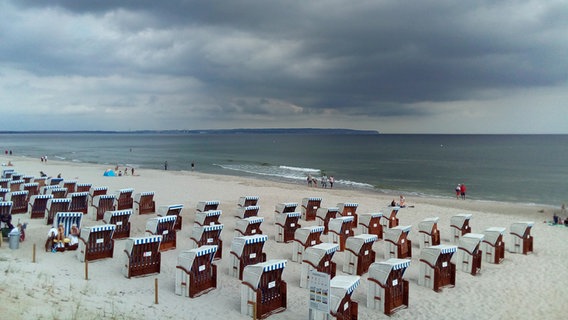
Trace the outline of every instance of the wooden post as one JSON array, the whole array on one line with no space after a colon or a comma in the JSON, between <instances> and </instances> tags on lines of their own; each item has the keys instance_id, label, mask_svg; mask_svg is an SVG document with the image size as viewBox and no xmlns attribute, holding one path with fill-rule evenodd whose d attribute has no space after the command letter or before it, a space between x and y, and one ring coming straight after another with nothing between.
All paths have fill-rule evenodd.
<instances>
[{"instance_id":1,"label":"wooden post","mask_svg":"<svg viewBox=\"0 0 568 320\"><path fill-rule=\"evenodd\" d=\"M158 278L155 278L155 304L158 304Z\"/></svg>"},{"instance_id":2,"label":"wooden post","mask_svg":"<svg viewBox=\"0 0 568 320\"><path fill-rule=\"evenodd\" d=\"M36 243L34 243L32 249L32 263L35 263L36 261Z\"/></svg>"},{"instance_id":3,"label":"wooden post","mask_svg":"<svg viewBox=\"0 0 568 320\"><path fill-rule=\"evenodd\" d=\"M88 260L85 260L85 280L89 280L88 277Z\"/></svg>"},{"instance_id":4,"label":"wooden post","mask_svg":"<svg viewBox=\"0 0 568 320\"><path fill-rule=\"evenodd\" d=\"M253 309L253 314L252 316L253 320L257 320L257 307L256 309L257 305L256 302L252 301L248 300L250 301L247 301L247 304L252 305Z\"/></svg>"}]
</instances>

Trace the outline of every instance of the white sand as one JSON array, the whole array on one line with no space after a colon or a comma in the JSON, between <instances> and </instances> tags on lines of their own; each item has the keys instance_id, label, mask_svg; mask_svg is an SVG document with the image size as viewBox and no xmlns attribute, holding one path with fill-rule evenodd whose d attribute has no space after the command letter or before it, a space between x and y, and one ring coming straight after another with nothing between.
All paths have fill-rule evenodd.
<instances>
[{"instance_id":1,"label":"white sand","mask_svg":"<svg viewBox=\"0 0 568 320\"><path fill-rule=\"evenodd\" d=\"M183 229L177 234L177 250L162 252L161 274L128 279L120 272L125 239L115 241L114 258L89 262L89 280L84 280L84 264L79 261L74 250L61 253L46 253L43 249L48 228L42 219L29 220L29 214L13 215L13 222L28 222L27 237L17 250L9 250L6 240L0 249L0 312L2 319L219 319L249 319L240 313L240 281L229 275L230 260L229 255L235 220L234 215L238 198L247 195L259 195L260 215L266 219L261 228L270 237L264 248L269 259L283 258L289 260L282 276L288 284L288 308L285 312L271 316L270 319L306 319L308 311L308 291L299 287L301 264L291 261L292 244L275 243L273 217L275 205L282 202L300 202L305 197L323 197L322 207L332 207L341 202L355 202L359 204L358 213L381 211L390 202L392 196L350 190L309 188L304 186L227 176L206 175L196 172L181 172L137 169L138 176L102 177L105 166L51 161L46 164L34 159L0 157L2 163L12 162L19 173L38 176L40 169L53 176L61 173L63 178L97 186L109 186L109 193L122 188L134 188L136 192L155 191L156 206L183 203ZM546 214L538 213L541 207L503 203L457 200L449 195L447 199L409 198L407 202L416 207L400 210L400 224L414 226L409 238L414 241L412 262L404 277L410 282L410 304L408 309L399 310L391 318L421 319L561 319L566 311L565 297L568 292L568 228L549 226L542 221L551 218L549 207ZM481 233L488 227L507 227L505 240L508 250L511 246L509 228L512 222L531 220L535 222L532 232L534 239L534 253L527 255L506 252L504 263L496 265L483 262L481 274L475 277L458 269L455 286L438 293L418 285L419 264L418 223L424 218L438 216L442 244L449 244L450 231L450 217L458 213L473 213L470 224L474 233ZM174 295L174 277L178 253L190 248L189 238L197 201L220 200L221 220L225 227L222 233L223 259L218 262L218 288L195 299ZM389 318L380 312L366 308L367 274L351 298L359 303L359 319ZM146 220L157 214L133 215L131 236L143 236ZM384 260L384 242L380 241L374 244L378 262ZM343 267L344 253L337 252L334 257L339 275ZM159 304L154 304L154 280L159 280ZM84 216L83 226L102 224ZM36 263L32 263L32 246L37 245ZM302 226L317 225L313 222L301 221Z\"/></svg>"}]
</instances>

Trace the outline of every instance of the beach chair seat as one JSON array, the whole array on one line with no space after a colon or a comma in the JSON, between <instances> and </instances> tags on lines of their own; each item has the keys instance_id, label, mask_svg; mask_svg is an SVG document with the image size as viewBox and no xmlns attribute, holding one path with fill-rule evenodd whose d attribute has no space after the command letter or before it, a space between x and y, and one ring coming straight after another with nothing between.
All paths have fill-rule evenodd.
<instances>
[{"instance_id":1,"label":"beach chair seat","mask_svg":"<svg viewBox=\"0 0 568 320\"><path fill-rule=\"evenodd\" d=\"M77 253L78 260L82 262L87 261L91 261L108 258L113 258L114 246L113 234L116 227L114 224L107 224L88 227L82 227L80 235Z\"/></svg>"},{"instance_id":2,"label":"beach chair seat","mask_svg":"<svg viewBox=\"0 0 568 320\"><path fill-rule=\"evenodd\" d=\"M198 212L203 212L213 210L217 210L220 203L218 200L211 200L207 201L199 201L196 206L197 213Z\"/></svg>"},{"instance_id":3,"label":"beach chair seat","mask_svg":"<svg viewBox=\"0 0 568 320\"><path fill-rule=\"evenodd\" d=\"M182 219L181 212L183 209L183 204L175 204L173 205L163 205L159 207L158 208L158 216L176 216L175 230L181 230L182 228Z\"/></svg>"},{"instance_id":4,"label":"beach chair seat","mask_svg":"<svg viewBox=\"0 0 568 320\"><path fill-rule=\"evenodd\" d=\"M286 243L292 241L296 230L302 226L298 224L298 221L301 216L301 212L287 212L283 213L277 213L275 222L277 231L276 241L282 243Z\"/></svg>"},{"instance_id":5,"label":"beach chair seat","mask_svg":"<svg viewBox=\"0 0 568 320\"><path fill-rule=\"evenodd\" d=\"M533 252L533 238L530 233L534 223L533 221L522 221L513 223L510 228L510 233L513 241L513 247L512 252L517 253L527 254Z\"/></svg>"},{"instance_id":6,"label":"beach chair seat","mask_svg":"<svg viewBox=\"0 0 568 320\"><path fill-rule=\"evenodd\" d=\"M238 219L235 224L235 237L245 236L249 236L263 233L260 228L263 221L264 223L264 218L260 217L252 216L254 217L249 217L242 219Z\"/></svg>"},{"instance_id":7,"label":"beach chair seat","mask_svg":"<svg viewBox=\"0 0 568 320\"><path fill-rule=\"evenodd\" d=\"M456 268L455 264L451 262L452 255L456 252L458 246L450 245L439 245L421 249L419 267L419 273L418 284L431 289L438 293L443 287L451 287L455 286L455 276Z\"/></svg>"},{"instance_id":8,"label":"beach chair seat","mask_svg":"<svg viewBox=\"0 0 568 320\"><path fill-rule=\"evenodd\" d=\"M83 213L81 212L60 212L62 211L56 213L53 219L53 228L58 228L59 225L62 224L64 229L64 244L59 246L59 251L70 250L77 250L79 243L79 234L75 235L71 235L71 230L74 224L76 226L78 233L81 228L81 224Z\"/></svg>"},{"instance_id":9,"label":"beach chair seat","mask_svg":"<svg viewBox=\"0 0 568 320\"><path fill-rule=\"evenodd\" d=\"M230 274L242 281L243 271L246 266L264 262L266 261L266 253L263 252L263 247L269 236L257 234L258 235L235 237L231 244L231 250L230 254L231 258L232 266Z\"/></svg>"},{"instance_id":10,"label":"beach chair seat","mask_svg":"<svg viewBox=\"0 0 568 320\"><path fill-rule=\"evenodd\" d=\"M67 189L62 187L60 187L57 185L51 185L48 187L44 187L45 189L45 194L52 194L54 198L66 198L67 196Z\"/></svg>"},{"instance_id":11,"label":"beach chair seat","mask_svg":"<svg viewBox=\"0 0 568 320\"><path fill-rule=\"evenodd\" d=\"M254 316L254 309L256 306L256 318L263 319L275 313L283 312L287 307L287 284L282 278L282 273L286 265L287 260L267 260L269 261L246 266L243 272L243 280L241 286L241 314L250 316Z\"/></svg>"},{"instance_id":12,"label":"beach chair seat","mask_svg":"<svg viewBox=\"0 0 568 320\"><path fill-rule=\"evenodd\" d=\"M53 199L53 195L44 195L38 194L31 197L29 202L30 210L30 218L33 219L40 219L45 218L46 210L49 199Z\"/></svg>"},{"instance_id":13,"label":"beach chair seat","mask_svg":"<svg viewBox=\"0 0 568 320\"><path fill-rule=\"evenodd\" d=\"M155 192L153 191L149 191L147 192L143 192L135 194L134 201L136 211L139 215L144 214L150 214L156 212L156 205L154 200L154 196Z\"/></svg>"},{"instance_id":14,"label":"beach chair seat","mask_svg":"<svg viewBox=\"0 0 568 320\"><path fill-rule=\"evenodd\" d=\"M25 181L21 179L19 180L13 180L9 182L8 187L9 188L11 192L20 191L21 187L25 182Z\"/></svg>"},{"instance_id":15,"label":"beach chair seat","mask_svg":"<svg viewBox=\"0 0 568 320\"><path fill-rule=\"evenodd\" d=\"M6 196L10 191L10 189L6 188L0 188L0 198L3 202L4 200L5 202Z\"/></svg>"},{"instance_id":16,"label":"beach chair seat","mask_svg":"<svg viewBox=\"0 0 568 320\"><path fill-rule=\"evenodd\" d=\"M59 184L65 179L56 177L50 177L52 178L48 178L46 184L49 185L59 186Z\"/></svg>"},{"instance_id":17,"label":"beach chair seat","mask_svg":"<svg viewBox=\"0 0 568 320\"><path fill-rule=\"evenodd\" d=\"M132 209L127 209L125 210L119 210L105 211L103 219L103 223L108 224L112 224L116 226L116 227L113 233L113 239L122 239L130 237L131 224L130 223L130 218L132 214Z\"/></svg>"},{"instance_id":18,"label":"beach chair seat","mask_svg":"<svg viewBox=\"0 0 568 320\"><path fill-rule=\"evenodd\" d=\"M353 216L354 218L354 223L351 228L356 228L358 223L358 216L356 212L358 205L357 203L338 203L337 206L339 210L338 213L339 216Z\"/></svg>"},{"instance_id":19,"label":"beach chair seat","mask_svg":"<svg viewBox=\"0 0 568 320\"><path fill-rule=\"evenodd\" d=\"M93 201L95 196L102 195L106 195L108 191L108 187L106 186L98 186L100 187L91 186L89 190L89 204L92 205Z\"/></svg>"},{"instance_id":20,"label":"beach chair seat","mask_svg":"<svg viewBox=\"0 0 568 320\"><path fill-rule=\"evenodd\" d=\"M330 219L336 218L339 208L335 207L329 208L325 208L321 207L317 210L316 215L316 219L319 225L324 227L323 235L327 235L329 231L328 224Z\"/></svg>"},{"instance_id":21,"label":"beach chair seat","mask_svg":"<svg viewBox=\"0 0 568 320\"><path fill-rule=\"evenodd\" d=\"M83 214L87 214L89 206L88 201L89 192L74 192L68 194L68 198L72 199L69 205L69 210L71 211L78 212L82 212Z\"/></svg>"},{"instance_id":22,"label":"beach chair seat","mask_svg":"<svg viewBox=\"0 0 568 320\"><path fill-rule=\"evenodd\" d=\"M275 223L276 221L278 213L279 214L291 212L295 212L298 205L298 203L292 202L287 202L285 203L279 203L275 205L274 218Z\"/></svg>"},{"instance_id":23,"label":"beach chair seat","mask_svg":"<svg viewBox=\"0 0 568 320\"><path fill-rule=\"evenodd\" d=\"M243 219L245 218L254 217L258 216L259 210L259 206L253 205L255 206L241 206L237 207L236 213L236 217Z\"/></svg>"},{"instance_id":24,"label":"beach chair seat","mask_svg":"<svg viewBox=\"0 0 568 320\"><path fill-rule=\"evenodd\" d=\"M29 182L21 185L21 191L28 191L28 203L32 196L39 194L39 184L36 182Z\"/></svg>"},{"instance_id":25,"label":"beach chair seat","mask_svg":"<svg viewBox=\"0 0 568 320\"><path fill-rule=\"evenodd\" d=\"M15 169L11 168L2 168L2 174L1 178L4 179L12 179L12 176L15 171Z\"/></svg>"},{"instance_id":26,"label":"beach chair seat","mask_svg":"<svg viewBox=\"0 0 568 320\"><path fill-rule=\"evenodd\" d=\"M67 192L68 194L76 192L76 188L77 182L76 180L64 180L59 183L60 188L61 187L67 189Z\"/></svg>"},{"instance_id":27,"label":"beach chair seat","mask_svg":"<svg viewBox=\"0 0 568 320\"><path fill-rule=\"evenodd\" d=\"M13 227L11 223L12 217L11 213L13 204L12 201L0 201L0 222L5 225L10 229L14 228ZM4 235L0 235L1 238Z\"/></svg>"},{"instance_id":28,"label":"beach chair seat","mask_svg":"<svg viewBox=\"0 0 568 320\"><path fill-rule=\"evenodd\" d=\"M334 243L339 244L339 251L342 252L345 250L345 245L347 238L352 237L354 234L353 230L354 218L353 216L337 216L339 217L330 220L328 225L329 229L330 240Z\"/></svg>"},{"instance_id":29,"label":"beach chair seat","mask_svg":"<svg viewBox=\"0 0 568 320\"><path fill-rule=\"evenodd\" d=\"M385 261L379 262L374 262L369 268L369 274L367 292L367 308L372 309L380 310L386 315L391 315L396 311L403 308L407 308L409 304L409 282L403 278L404 273L411 263L410 259L400 259L392 258Z\"/></svg>"},{"instance_id":30,"label":"beach chair seat","mask_svg":"<svg viewBox=\"0 0 568 320\"><path fill-rule=\"evenodd\" d=\"M23 175L21 179L24 180L24 183L31 183L35 182L32 180L34 180L34 176L28 175Z\"/></svg>"},{"instance_id":31,"label":"beach chair seat","mask_svg":"<svg viewBox=\"0 0 568 320\"><path fill-rule=\"evenodd\" d=\"M392 228L384 230L385 252L385 259L394 258L403 259L412 257L412 249L411 240L407 239L412 226L397 226Z\"/></svg>"},{"instance_id":32,"label":"beach chair seat","mask_svg":"<svg viewBox=\"0 0 568 320\"><path fill-rule=\"evenodd\" d=\"M39 183L38 184L40 188L46 185L46 182L47 178L45 177L35 177L33 180L33 182Z\"/></svg>"},{"instance_id":33,"label":"beach chair seat","mask_svg":"<svg viewBox=\"0 0 568 320\"><path fill-rule=\"evenodd\" d=\"M468 233L460 238L459 243L457 254L457 265L462 271L467 272L474 276L478 274L481 269L482 253L480 249L481 243L484 238L483 234Z\"/></svg>"},{"instance_id":34,"label":"beach chair seat","mask_svg":"<svg viewBox=\"0 0 568 320\"><path fill-rule=\"evenodd\" d=\"M28 209L28 192L29 191L26 190L22 191L13 191L8 193L5 197L6 201L12 201L13 204L11 213L14 214L22 214L27 213Z\"/></svg>"},{"instance_id":35,"label":"beach chair seat","mask_svg":"<svg viewBox=\"0 0 568 320\"><path fill-rule=\"evenodd\" d=\"M219 219L223 211L219 210L209 210L207 211L199 211L195 213L195 218L194 223L201 226L205 225L209 225L220 224Z\"/></svg>"},{"instance_id":36,"label":"beach chair seat","mask_svg":"<svg viewBox=\"0 0 568 320\"><path fill-rule=\"evenodd\" d=\"M162 239L160 245L160 251L165 251L175 249L177 241L176 231L174 227L175 225L176 216L166 216L153 218L148 219L146 225L146 236L157 235L161 235Z\"/></svg>"},{"instance_id":37,"label":"beach chair seat","mask_svg":"<svg viewBox=\"0 0 568 320\"><path fill-rule=\"evenodd\" d=\"M450 218L450 225L453 232L453 235L451 239L451 243L458 243L461 236L471 232L471 227L469 226L469 222L473 214L458 214Z\"/></svg>"},{"instance_id":38,"label":"beach chair seat","mask_svg":"<svg viewBox=\"0 0 568 320\"><path fill-rule=\"evenodd\" d=\"M353 275L361 275L367 272L369 267L375 260L376 253L373 249L373 245L379 238L373 234L361 234L350 237L346 240L345 255L345 260L343 266L343 272Z\"/></svg>"},{"instance_id":39,"label":"beach chair seat","mask_svg":"<svg viewBox=\"0 0 568 320\"><path fill-rule=\"evenodd\" d=\"M112 194L105 194L103 195L98 195L93 198L92 202L91 219L97 221L103 219L106 212L109 211L115 211L117 207L116 195ZM125 210L131 210L130 208Z\"/></svg>"},{"instance_id":40,"label":"beach chair seat","mask_svg":"<svg viewBox=\"0 0 568 320\"><path fill-rule=\"evenodd\" d=\"M123 275L128 278L148 275L156 273L160 273L161 261L161 254L159 249L162 236L158 235L156 236L149 236L145 237L129 238L125 240L125 245L122 268Z\"/></svg>"},{"instance_id":41,"label":"beach chair seat","mask_svg":"<svg viewBox=\"0 0 568 320\"><path fill-rule=\"evenodd\" d=\"M500 264L504 260L505 250L505 244L503 238L506 228L498 227L487 228L484 232L484 238L482 242L482 253L483 259L487 262L494 264Z\"/></svg>"},{"instance_id":42,"label":"beach chair seat","mask_svg":"<svg viewBox=\"0 0 568 320\"><path fill-rule=\"evenodd\" d=\"M358 319L358 303L351 300L351 296L360 283L360 277L351 275L338 275L331 279L330 284L330 314L337 319L354 320Z\"/></svg>"},{"instance_id":43,"label":"beach chair seat","mask_svg":"<svg viewBox=\"0 0 568 320\"><path fill-rule=\"evenodd\" d=\"M304 253L306 248L322 243L320 237L323 231L324 227L322 226L312 226L308 227L297 228L294 234L293 245L292 261L297 262L302 262Z\"/></svg>"},{"instance_id":44,"label":"beach chair seat","mask_svg":"<svg viewBox=\"0 0 568 320\"><path fill-rule=\"evenodd\" d=\"M379 239L383 239L383 228L381 224L382 212L375 212L373 213L363 213L359 215L358 230L360 234L372 234L376 235Z\"/></svg>"},{"instance_id":45,"label":"beach chair seat","mask_svg":"<svg viewBox=\"0 0 568 320\"><path fill-rule=\"evenodd\" d=\"M438 230L437 223L440 217L430 217L432 218L427 218L421 221L418 226L419 236L419 247L422 248L438 245L440 244L440 231Z\"/></svg>"},{"instance_id":46,"label":"beach chair seat","mask_svg":"<svg viewBox=\"0 0 568 320\"><path fill-rule=\"evenodd\" d=\"M215 260L218 260L222 258L222 246L221 233L223 229L223 224L198 226L194 224L191 235L190 240L190 247L195 248L205 245L217 245L218 248L215 254Z\"/></svg>"},{"instance_id":47,"label":"beach chair seat","mask_svg":"<svg viewBox=\"0 0 568 320\"><path fill-rule=\"evenodd\" d=\"M125 188L117 191L117 210L133 209L133 206L134 200L132 197L134 190L133 188Z\"/></svg>"},{"instance_id":48,"label":"beach chair seat","mask_svg":"<svg viewBox=\"0 0 568 320\"><path fill-rule=\"evenodd\" d=\"M217 287L217 266L212 263L217 247L216 245L208 245L181 252L178 257L178 262L176 268L175 294L191 298L194 298L209 292Z\"/></svg>"},{"instance_id":49,"label":"beach chair seat","mask_svg":"<svg viewBox=\"0 0 568 320\"><path fill-rule=\"evenodd\" d=\"M90 197L90 190L92 186L92 184L90 183L77 183L76 186L76 191L74 192L88 192Z\"/></svg>"},{"instance_id":50,"label":"beach chair seat","mask_svg":"<svg viewBox=\"0 0 568 320\"><path fill-rule=\"evenodd\" d=\"M258 196L242 196L244 197L240 197L238 201L237 206L240 207L257 206L259 198Z\"/></svg>"},{"instance_id":51,"label":"beach chair seat","mask_svg":"<svg viewBox=\"0 0 568 320\"><path fill-rule=\"evenodd\" d=\"M23 178L24 174L17 172L13 172L12 175L12 180L14 181L23 180Z\"/></svg>"},{"instance_id":52,"label":"beach chair seat","mask_svg":"<svg viewBox=\"0 0 568 320\"><path fill-rule=\"evenodd\" d=\"M301 275L300 280L300 288L307 288L309 281L309 275L311 270L328 274L330 275L330 279L336 276L336 263L332 261L334 254L339 248L339 244L329 243L322 243L307 247L303 255Z\"/></svg>"},{"instance_id":53,"label":"beach chair seat","mask_svg":"<svg viewBox=\"0 0 568 320\"><path fill-rule=\"evenodd\" d=\"M52 197L54 198L48 199L45 212L44 218L47 225L51 225L53 223L56 213L61 212L69 212L69 207L71 200L70 198L58 198Z\"/></svg>"},{"instance_id":54,"label":"beach chair seat","mask_svg":"<svg viewBox=\"0 0 568 320\"><path fill-rule=\"evenodd\" d=\"M386 209L387 212L390 211L390 213L388 216L384 214L381 220L381 224L383 228L383 233L385 229L386 229L395 227L399 225L399 218L397 217L398 211L399 213L400 207L398 206L393 206L395 207L390 207Z\"/></svg>"},{"instance_id":55,"label":"beach chair seat","mask_svg":"<svg viewBox=\"0 0 568 320\"><path fill-rule=\"evenodd\" d=\"M316 219L317 211L321 206L322 197L308 197L302 199L301 214L302 212L302 219L306 221L312 221Z\"/></svg>"}]
</instances>

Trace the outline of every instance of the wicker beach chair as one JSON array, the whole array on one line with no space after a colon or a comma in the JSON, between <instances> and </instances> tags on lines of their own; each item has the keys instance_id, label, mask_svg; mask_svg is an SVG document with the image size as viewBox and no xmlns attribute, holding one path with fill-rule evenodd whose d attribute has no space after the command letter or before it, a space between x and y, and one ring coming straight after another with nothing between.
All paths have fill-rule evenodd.
<instances>
[{"instance_id":1,"label":"wicker beach chair","mask_svg":"<svg viewBox=\"0 0 568 320\"><path fill-rule=\"evenodd\" d=\"M77 253L78 260L82 262L87 261L91 261L108 258L113 258L114 250L114 244L113 235L116 225L112 224L101 225L88 227L82 227L80 235Z\"/></svg>"},{"instance_id":2,"label":"wicker beach chair","mask_svg":"<svg viewBox=\"0 0 568 320\"><path fill-rule=\"evenodd\" d=\"M128 278L148 275L156 273L160 273L161 263L161 254L159 249L161 240L162 238L161 235L133 238L125 239L125 245L122 268L123 275Z\"/></svg>"},{"instance_id":3,"label":"wicker beach chair","mask_svg":"<svg viewBox=\"0 0 568 320\"><path fill-rule=\"evenodd\" d=\"M367 308L380 310L386 315L391 315L397 310L408 307L409 303L409 281L402 278L404 274L412 261L408 259L398 259L392 258L385 261L372 263L369 268L369 272L367 298Z\"/></svg>"},{"instance_id":4,"label":"wicker beach chair","mask_svg":"<svg viewBox=\"0 0 568 320\"><path fill-rule=\"evenodd\" d=\"M158 216L176 216L175 230L181 230L182 228L182 218L181 213L183 209L183 204L176 204L172 205L163 205L158 207Z\"/></svg>"},{"instance_id":5,"label":"wicker beach chair","mask_svg":"<svg viewBox=\"0 0 568 320\"><path fill-rule=\"evenodd\" d=\"M283 312L287 307L287 286L286 282L282 280L282 273L286 265L286 260L270 260L265 262L246 266L243 272L243 280L241 286L241 314L252 316L256 314L256 318L263 319L275 313Z\"/></svg>"},{"instance_id":6,"label":"wicker beach chair","mask_svg":"<svg viewBox=\"0 0 568 320\"><path fill-rule=\"evenodd\" d=\"M439 245L421 249L418 284L431 289L438 293L443 287L451 287L455 286L455 278L456 268L455 264L451 262L452 255L456 252L458 246L448 245Z\"/></svg>"},{"instance_id":7,"label":"wicker beach chair","mask_svg":"<svg viewBox=\"0 0 568 320\"><path fill-rule=\"evenodd\" d=\"M232 268L229 273L233 276L242 280L243 271L246 266L264 262L266 261L266 253L263 252L263 247L268 238L266 235L253 235L249 236L235 237L231 244L231 250L230 254L232 263Z\"/></svg>"},{"instance_id":8,"label":"wicker beach chair","mask_svg":"<svg viewBox=\"0 0 568 320\"><path fill-rule=\"evenodd\" d=\"M135 213L136 211L139 215L144 214L150 214L156 212L156 205L154 199L155 191L149 191L147 192L143 192L135 194L134 201Z\"/></svg>"},{"instance_id":9,"label":"wicker beach chair","mask_svg":"<svg viewBox=\"0 0 568 320\"><path fill-rule=\"evenodd\" d=\"M345 246L345 260L343 266L343 272L353 275L361 275L367 272L369 267L375 260L376 253L373 249L373 245L378 239L377 235L365 234L357 235L347 238Z\"/></svg>"},{"instance_id":10,"label":"wicker beach chair","mask_svg":"<svg viewBox=\"0 0 568 320\"><path fill-rule=\"evenodd\" d=\"M175 224L176 216L167 216L163 217L159 217L148 219L146 225L146 236L157 235L162 235L162 238L160 246L160 251L164 251L174 249L176 248L177 238L177 233L175 229Z\"/></svg>"},{"instance_id":11,"label":"wicker beach chair","mask_svg":"<svg viewBox=\"0 0 568 320\"><path fill-rule=\"evenodd\" d=\"M297 262L302 262L304 253L306 248L322 243L320 237L324 229L324 226L313 226L309 227L304 227L296 229L294 236L293 243L292 261Z\"/></svg>"},{"instance_id":12,"label":"wicker beach chair","mask_svg":"<svg viewBox=\"0 0 568 320\"><path fill-rule=\"evenodd\" d=\"M178 262L176 268L175 294L191 298L194 298L209 292L217 287L217 266L212 263L217 247L216 245L208 245L181 252L178 257Z\"/></svg>"}]
</instances>

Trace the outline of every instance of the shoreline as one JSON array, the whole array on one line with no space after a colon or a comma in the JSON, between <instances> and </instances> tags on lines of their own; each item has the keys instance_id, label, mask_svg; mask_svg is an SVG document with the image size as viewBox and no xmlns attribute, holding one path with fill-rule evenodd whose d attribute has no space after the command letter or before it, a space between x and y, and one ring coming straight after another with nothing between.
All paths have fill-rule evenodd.
<instances>
[{"instance_id":1,"label":"shoreline","mask_svg":"<svg viewBox=\"0 0 568 320\"><path fill-rule=\"evenodd\" d=\"M187 318L189 310L195 319L220 318L251 319L240 314L240 281L229 274L231 268L230 251L234 233L236 202L240 196L259 195L260 215L265 218L261 230L270 238L263 247L268 259L288 259L283 275L288 287L288 307L285 312L273 315L269 319L301 319L306 318L308 290L298 287L302 264L291 261L292 243L275 242L274 208L277 203L294 201L300 203L303 197L322 197L322 207L330 207L341 202L354 202L359 204L357 213L382 211L393 197L359 190L312 188L260 179L186 171L169 171L138 168L135 176L103 177L105 165L49 160L47 164L33 158L0 157L0 162L12 161L16 170L29 175L38 175L41 169L54 177L60 172L63 178L97 186L107 185L110 193L122 188L132 187L136 192L155 191L156 205L183 203L183 229L177 233L177 249L162 252L161 273L127 280L121 272L125 240L115 240L114 257L89 263L89 280L85 280L83 263L79 262L75 250L58 253L44 252L42 248L49 228L42 219L30 220L27 214L13 214L13 223L19 219L29 222L25 240L17 250L9 250L6 241L0 249L0 268L6 272L0 273L0 293L6 300L0 308L7 319L70 319L74 318L167 319ZM552 227L542 223L550 214L537 212L540 207L500 202L480 202L476 200L466 200L407 197L407 203L415 206L399 211L400 225L413 226L409 238L413 241L412 261L404 276L410 283L410 306L397 312L393 317L414 318L497 318L506 319L537 318L562 319L564 315L562 296L556 293L565 291L567 275L565 245L568 240L568 227ZM449 244L451 231L449 217L459 213L473 214L470 225L473 233L480 233L488 227L497 226L507 228L505 261L498 265L483 263L481 275L475 277L460 270L456 270L456 286L439 293L418 285L419 270L418 223L427 217L438 216L442 244ZM197 201L218 200L222 211L221 222L225 226L221 235L223 242L223 258L215 263L218 267L217 289L195 299L174 295L175 271L179 253L190 248L189 242ZM508 229L512 222L533 220L534 254L512 254ZM389 319L380 312L366 307L368 274L363 274L360 285L353 293L352 300L359 302L359 319ZM143 236L147 219L157 214L131 216L131 237ZM377 261L384 261L385 241L378 241L373 246ZM344 252L337 252L334 256L339 276L346 258ZM159 304L154 303L154 279L159 279ZM86 216L81 223L82 227L102 224ZM31 262L33 244L37 247L36 263ZM301 226L309 226L317 223L300 220ZM325 243L329 237L321 235ZM509 299L512 293L517 299Z\"/></svg>"}]
</instances>

